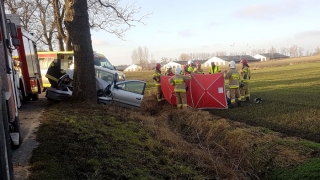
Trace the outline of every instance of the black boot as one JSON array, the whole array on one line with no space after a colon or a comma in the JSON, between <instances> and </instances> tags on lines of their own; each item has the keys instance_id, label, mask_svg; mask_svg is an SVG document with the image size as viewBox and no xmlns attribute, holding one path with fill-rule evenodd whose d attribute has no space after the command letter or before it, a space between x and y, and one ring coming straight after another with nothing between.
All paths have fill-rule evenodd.
<instances>
[{"instance_id":1,"label":"black boot","mask_svg":"<svg viewBox=\"0 0 320 180\"><path fill-rule=\"evenodd\" d=\"M237 104L239 106L241 106L241 101L238 101Z\"/></svg>"},{"instance_id":2,"label":"black boot","mask_svg":"<svg viewBox=\"0 0 320 180\"><path fill-rule=\"evenodd\" d=\"M250 101L250 97L246 97L246 101Z\"/></svg>"},{"instance_id":3,"label":"black boot","mask_svg":"<svg viewBox=\"0 0 320 180\"><path fill-rule=\"evenodd\" d=\"M235 107L234 104L228 104L228 108L234 108Z\"/></svg>"}]
</instances>

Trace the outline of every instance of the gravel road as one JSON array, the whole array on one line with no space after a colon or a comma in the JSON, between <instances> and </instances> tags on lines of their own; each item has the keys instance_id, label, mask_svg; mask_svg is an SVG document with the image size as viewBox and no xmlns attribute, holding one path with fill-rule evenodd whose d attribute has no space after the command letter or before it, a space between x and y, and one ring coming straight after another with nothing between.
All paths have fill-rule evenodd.
<instances>
[{"instance_id":1,"label":"gravel road","mask_svg":"<svg viewBox=\"0 0 320 180\"><path fill-rule=\"evenodd\" d=\"M21 130L22 135L23 139L23 142L19 148L13 151L13 155L14 177L15 180L27 180L29 173L29 160L31 157L33 149L37 147L38 143L35 140L36 136L35 132L37 131L40 124L40 118L43 112L45 107L48 103L45 97L45 92L42 92L39 96L39 101L29 101L23 104L19 110L19 114Z\"/></svg>"}]
</instances>

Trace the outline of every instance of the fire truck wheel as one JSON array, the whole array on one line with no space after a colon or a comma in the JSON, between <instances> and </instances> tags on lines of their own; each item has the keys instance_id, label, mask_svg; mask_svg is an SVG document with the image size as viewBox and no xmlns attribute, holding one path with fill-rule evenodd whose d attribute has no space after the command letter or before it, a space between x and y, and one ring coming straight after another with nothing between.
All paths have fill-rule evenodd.
<instances>
[{"instance_id":1,"label":"fire truck wheel","mask_svg":"<svg viewBox=\"0 0 320 180\"><path fill-rule=\"evenodd\" d=\"M19 135L19 145L15 145L13 144L15 143L11 142L12 149L16 149L20 147L21 143L23 142L23 138L21 132L20 122L19 117L16 117L14 122L11 123L11 129L12 127L11 131L13 132L17 132Z\"/></svg>"},{"instance_id":2,"label":"fire truck wheel","mask_svg":"<svg viewBox=\"0 0 320 180\"><path fill-rule=\"evenodd\" d=\"M8 127L8 122L1 117L0 118L0 138L1 136L0 143L0 179L13 179L13 172L12 157L12 151L10 147L9 129L4 127ZM6 168L9 167L9 169ZM1 101L0 104L1 106Z\"/></svg>"}]
</instances>

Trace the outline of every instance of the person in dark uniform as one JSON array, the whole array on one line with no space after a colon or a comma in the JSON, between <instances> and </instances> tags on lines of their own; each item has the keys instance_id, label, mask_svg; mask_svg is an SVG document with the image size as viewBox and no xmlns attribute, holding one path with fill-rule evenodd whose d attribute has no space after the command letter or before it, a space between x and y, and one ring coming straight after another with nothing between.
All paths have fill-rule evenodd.
<instances>
[{"instance_id":1,"label":"person in dark uniform","mask_svg":"<svg viewBox=\"0 0 320 180\"><path fill-rule=\"evenodd\" d=\"M47 77L51 85L51 87L56 88L58 88L58 81L61 76L65 73L65 71L61 69L61 60L60 59L52 61L49 67L45 76L46 77Z\"/></svg>"}]
</instances>

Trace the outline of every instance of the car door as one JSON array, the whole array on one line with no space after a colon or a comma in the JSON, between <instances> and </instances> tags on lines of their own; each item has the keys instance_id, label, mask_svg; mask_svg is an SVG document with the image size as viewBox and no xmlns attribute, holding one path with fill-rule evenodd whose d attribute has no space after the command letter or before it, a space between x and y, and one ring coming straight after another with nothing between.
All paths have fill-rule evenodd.
<instances>
[{"instance_id":1,"label":"car door","mask_svg":"<svg viewBox=\"0 0 320 180\"><path fill-rule=\"evenodd\" d=\"M139 108L143 99L145 89L146 85L146 82L137 80L132 80L128 81L118 82L114 87L112 92L113 96L113 103L126 107L132 108L135 107Z\"/></svg>"}]
</instances>

